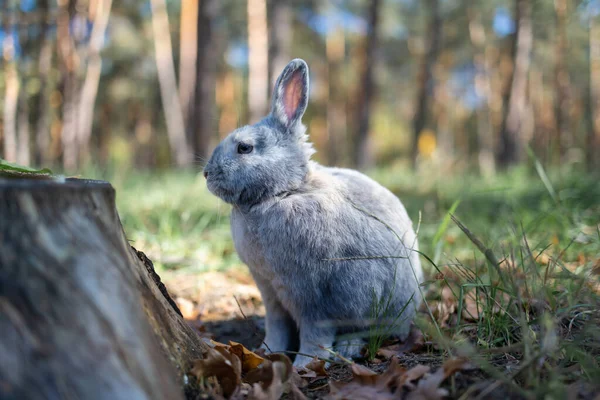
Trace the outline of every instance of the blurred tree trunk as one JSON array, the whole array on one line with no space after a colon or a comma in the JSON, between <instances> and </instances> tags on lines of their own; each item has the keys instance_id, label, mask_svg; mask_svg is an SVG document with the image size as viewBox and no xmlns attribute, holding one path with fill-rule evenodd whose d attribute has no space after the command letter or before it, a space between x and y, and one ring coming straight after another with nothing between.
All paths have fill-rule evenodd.
<instances>
[{"instance_id":1,"label":"blurred tree trunk","mask_svg":"<svg viewBox=\"0 0 600 400\"><path fill-rule=\"evenodd\" d=\"M112 138L112 129L111 125L113 105L107 102L100 106L97 111L100 115L99 119L100 123L99 130L100 132L98 136L99 139L98 144L98 161L100 165L107 166L110 159L110 146ZM154 106L154 100L149 100L150 104Z\"/></svg>"},{"instance_id":2,"label":"blurred tree trunk","mask_svg":"<svg viewBox=\"0 0 600 400\"><path fill-rule=\"evenodd\" d=\"M61 74L62 100L62 121L60 134L62 146L62 154L63 166L65 170L74 170L77 166L79 155L76 132L77 90L77 78L76 73L79 63L79 59L76 53L74 40L72 36L70 24L72 16L72 12L75 8L76 0L58 2L57 35L58 52L61 60L60 65Z\"/></svg>"},{"instance_id":3,"label":"blurred tree trunk","mask_svg":"<svg viewBox=\"0 0 600 400\"><path fill-rule=\"evenodd\" d=\"M87 50L87 69L79 100L79 105L77 125L77 138L80 155L80 165L90 161L90 141L92 134L94 115L94 107L96 100L101 73L102 65L102 60L100 52L104 44L104 39L112 5L112 0L98 0L90 4L90 16L93 22L93 26ZM95 4L95 8L91 7Z\"/></svg>"},{"instance_id":4,"label":"blurred tree trunk","mask_svg":"<svg viewBox=\"0 0 600 400\"><path fill-rule=\"evenodd\" d=\"M193 144L193 138L197 130L195 126L196 119L194 115L195 107L196 72L198 53L198 19L199 1L204 2L201 0L182 0L181 4L180 27L180 46L179 69L179 97L183 115L186 132L186 136L189 142Z\"/></svg>"},{"instance_id":5,"label":"blurred tree trunk","mask_svg":"<svg viewBox=\"0 0 600 400\"><path fill-rule=\"evenodd\" d=\"M269 80L268 46L267 17L267 9L266 0L247 0L248 26L249 71L248 84L248 103L251 123L257 122L260 119L267 113Z\"/></svg>"},{"instance_id":6,"label":"blurred tree trunk","mask_svg":"<svg viewBox=\"0 0 600 400\"><path fill-rule=\"evenodd\" d=\"M30 165L30 134L29 111L28 95L24 87L26 85L21 85L21 91L18 102L18 132L17 155L17 163L23 165Z\"/></svg>"},{"instance_id":7,"label":"blurred tree trunk","mask_svg":"<svg viewBox=\"0 0 600 400\"><path fill-rule=\"evenodd\" d=\"M181 106L179 100L174 67L169 23L165 0L151 0L152 16L152 21L155 49L155 54L161 97L167 128L167 132L172 154L177 165L182 166L188 165L192 160L192 155L186 139L185 128Z\"/></svg>"},{"instance_id":8,"label":"blurred tree trunk","mask_svg":"<svg viewBox=\"0 0 600 400\"><path fill-rule=\"evenodd\" d=\"M195 104L193 114L194 120L191 143L193 147L194 155L202 160L206 160L210 155L210 146L215 128L215 93L219 48L218 35L215 35L213 21L219 12L220 0L200 0L197 16L197 40L196 81L194 98Z\"/></svg>"},{"instance_id":9,"label":"blurred tree trunk","mask_svg":"<svg viewBox=\"0 0 600 400\"><path fill-rule=\"evenodd\" d=\"M4 61L5 92L3 113L4 147L4 159L13 162L17 162L17 112L20 87L19 79L16 64L14 57L14 47L13 38L10 34L5 36L3 43Z\"/></svg>"},{"instance_id":10,"label":"blurred tree trunk","mask_svg":"<svg viewBox=\"0 0 600 400\"><path fill-rule=\"evenodd\" d=\"M500 133L500 141L496 155L498 165L504 168L521 160L527 140L523 131L527 110L527 85L533 41L533 36L531 16L532 8L530 0L515 0L515 9L516 31L513 41L513 67L510 82L510 88L506 97L503 110L504 117Z\"/></svg>"},{"instance_id":11,"label":"blurred tree trunk","mask_svg":"<svg viewBox=\"0 0 600 400\"><path fill-rule=\"evenodd\" d=\"M2 11L6 10L6 14L2 15L1 27L4 32L9 32L4 37L2 45L3 51L3 67L5 93L4 93L3 116L3 121L4 151L3 158L11 162L17 162L17 116L20 88L20 83L17 69L14 38L10 33L16 27L17 19L16 10L17 4L14 2L9 5L2 5Z\"/></svg>"},{"instance_id":12,"label":"blurred tree trunk","mask_svg":"<svg viewBox=\"0 0 600 400\"><path fill-rule=\"evenodd\" d=\"M593 171L600 166L600 24L598 24L598 16L589 15L589 36L590 58L590 84L588 96L589 100L591 127L588 131L586 142L586 162L589 170Z\"/></svg>"},{"instance_id":13,"label":"blurred tree trunk","mask_svg":"<svg viewBox=\"0 0 600 400\"><path fill-rule=\"evenodd\" d=\"M28 85L32 76L25 67L26 63L22 63L20 69L20 91L18 99L18 112L17 131L18 135L17 146L17 155L16 159L18 164L27 165L31 164L30 127L30 119L29 94ZM16 28L20 49L21 57L26 59L27 56L39 52L38 40L32 40L29 24L19 23ZM21 9L17 15L17 21L21 22L26 16Z\"/></svg>"},{"instance_id":14,"label":"blurred tree trunk","mask_svg":"<svg viewBox=\"0 0 600 400\"><path fill-rule=\"evenodd\" d=\"M340 153L342 150L342 140L345 136L346 128L345 98L342 88L344 87L342 75L342 66L345 54L345 35L342 27L337 27L336 29L332 29L327 33L326 42L327 68L328 72L327 103L327 121L328 143L327 155L329 164L334 165L338 164L340 160Z\"/></svg>"},{"instance_id":15,"label":"blurred tree trunk","mask_svg":"<svg viewBox=\"0 0 600 400\"><path fill-rule=\"evenodd\" d=\"M356 166L363 169L371 166L373 162L370 145L369 134L372 100L374 96L375 87L373 73L378 43L378 35L380 16L381 0L371 0L368 12L368 30L364 47L362 68L360 93L358 93L358 108L356 126L356 132L354 137L353 162Z\"/></svg>"},{"instance_id":16,"label":"blurred tree trunk","mask_svg":"<svg viewBox=\"0 0 600 400\"><path fill-rule=\"evenodd\" d=\"M531 144L536 156L544 162L548 161L550 138L556 133L556 119L554 115L554 108L553 99L546 95L544 75L543 71L536 69L530 70L529 87L529 98L534 114L534 119L535 129Z\"/></svg>"},{"instance_id":17,"label":"blurred tree trunk","mask_svg":"<svg viewBox=\"0 0 600 400\"><path fill-rule=\"evenodd\" d=\"M495 171L494 146L494 133L491 112L491 95L490 66L488 62L486 52L487 42L485 29L481 21L481 17L478 12L468 9L470 39L474 49L474 63L476 70L474 79L475 85L475 89L479 97L484 98L484 103L477 110L478 161L480 170L483 175L493 175Z\"/></svg>"},{"instance_id":18,"label":"blurred tree trunk","mask_svg":"<svg viewBox=\"0 0 600 400\"><path fill-rule=\"evenodd\" d=\"M411 155L413 168L416 167L418 155L418 144L421 133L427 126L429 101L431 96L432 87L432 71L438 55L440 46L442 22L440 14L439 0L428 0L425 2L426 8L430 14L427 30L427 43L425 52L422 58L417 77L417 93L414 117L413 118L413 138Z\"/></svg>"},{"instance_id":19,"label":"blurred tree trunk","mask_svg":"<svg viewBox=\"0 0 600 400\"><path fill-rule=\"evenodd\" d=\"M568 49L567 26L567 0L554 0L555 17L556 23L555 52L554 104L556 123L556 144L559 156L559 160L563 160L566 150L573 142L572 137L570 116L571 104L571 91L569 73L567 66Z\"/></svg>"},{"instance_id":20,"label":"blurred tree trunk","mask_svg":"<svg viewBox=\"0 0 600 400\"><path fill-rule=\"evenodd\" d=\"M39 4L43 22L41 30L41 47L38 64L38 75L40 82L40 87L36 101L37 116L35 138L35 153L34 161L39 166L45 165L50 161L49 153L50 139L49 135L50 117L49 92L48 84L52 65L52 48L53 40L50 31L49 15L50 7L49 0L40 0Z\"/></svg>"},{"instance_id":21,"label":"blurred tree trunk","mask_svg":"<svg viewBox=\"0 0 600 400\"><path fill-rule=\"evenodd\" d=\"M269 50L269 60L270 64L269 71L269 84L268 93L272 92L275 81L290 60L290 50L292 39L292 12L290 4L290 0L269 0L269 36L268 40Z\"/></svg>"}]
</instances>

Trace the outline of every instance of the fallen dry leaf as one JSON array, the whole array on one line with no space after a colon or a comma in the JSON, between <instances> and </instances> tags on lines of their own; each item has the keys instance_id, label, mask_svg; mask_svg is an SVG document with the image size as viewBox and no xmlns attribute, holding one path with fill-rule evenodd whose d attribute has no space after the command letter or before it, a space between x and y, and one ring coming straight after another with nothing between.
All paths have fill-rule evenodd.
<instances>
[{"instance_id":1,"label":"fallen dry leaf","mask_svg":"<svg viewBox=\"0 0 600 400\"><path fill-rule=\"evenodd\" d=\"M444 374L444 379L445 379L459 371L462 370L472 369L474 367L466 359L462 358L452 358L445 361L442 367Z\"/></svg>"},{"instance_id":2,"label":"fallen dry leaf","mask_svg":"<svg viewBox=\"0 0 600 400\"><path fill-rule=\"evenodd\" d=\"M400 345L397 344L395 345L383 347L378 350L376 354L379 356L383 357L384 359L388 359L398 355L402 353L402 351L400 351Z\"/></svg>"},{"instance_id":3,"label":"fallen dry leaf","mask_svg":"<svg viewBox=\"0 0 600 400\"><path fill-rule=\"evenodd\" d=\"M228 398L232 396L238 389L240 385L242 368L240 359L236 356L228 352L226 348L222 347L208 348L204 359L195 361L191 373L199 379L214 377L216 378L224 396Z\"/></svg>"},{"instance_id":4,"label":"fallen dry leaf","mask_svg":"<svg viewBox=\"0 0 600 400\"><path fill-rule=\"evenodd\" d=\"M438 301L431 301L430 306L432 310L432 314L439 325L442 326L447 327L450 316L456 312L457 304L457 300L449 286L444 286L441 291L440 296L442 298Z\"/></svg>"},{"instance_id":5,"label":"fallen dry leaf","mask_svg":"<svg viewBox=\"0 0 600 400\"><path fill-rule=\"evenodd\" d=\"M230 346L229 351L239 357L241 361L242 365L242 372L246 373L247 372L257 367L264 362L264 358L251 351L241 344L236 342L230 341L228 346Z\"/></svg>"},{"instance_id":6,"label":"fallen dry leaf","mask_svg":"<svg viewBox=\"0 0 600 400\"><path fill-rule=\"evenodd\" d=\"M229 348L229 345L222 343L211 339L203 341L206 343L212 348L219 347L227 349Z\"/></svg>"},{"instance_id":7,"label":"fallen dry leaf","mask_svg":"<svg viewBox=\"0 0 600 400\"><path fill-rule=\"evenodd\" d=\"M393 358L384 374L379 375L366 367L354 363L351 367L353 374L354 380L349 383L344 384L330 382L331 389L329 399L346 399L350 400L367 399L394 399L399 398L402 390L402 386L400 382L406 370L398 364L397 358Z\"/></svg>"},{"instance_id":8,"label":"fallen dry leaf","mask_svg":"<svg viewBox=\"0 0 600 400\"><path fill-rule=\"evenodd\" d=\"M279 361L271 362L270 368L272 372L272 378L270 383L266 386L259 383L254 383L252 386L252 391L249 396L249 399L262 400L271 400L278 399L283 395L285 388L284 384L285 382L285 376L287 373L285 364Z\"/></svg>"},{"instance_id":9,"label":"fallen dry leaf","mask_svg":"<svg viewBox=\"0 0 600 400\"><path fill-rule=\"evenodd\" d=\"M367 367L359 364L354 363L351 366L352 373L355 381L363 385L374 385L377 380L378 374Z\"/></svg>"},{"instance_id":10,"label":"fallen dry leaf","mask_svg":"<svg viewBox=\"0 0 600 400\"><path fill-rule=\"evenodd\" d=\"M245 376L244 381L251 384L262 382L264 387L268 386L271 382L273 378L273 370L272 366L274 362L281 362L285 367L284 381L286 381L290 378L293 369L291 361L288 357L282 354L276 353L267 355L263 363L262 363L255 368L249 371Z\"/></svg>"},{"instance_id":11,"label":"fallen dry leaf","mask_svg":"<svg viewBox=\"0 0 600 400\"><path fill-rule=\"evenodd\" d=\"M444 362L443 366L437 369L435 373L425 375L418 383L415 389L408 394L407 399L410 400L437 400L448 396L448 392L446 389L440 388L441 383L450 376L459 371L471 367L467 360L460 358L452 358Z\"/></svg>"},{"instance_id":12,"label":"fallen dry leaf","mask_svg":"<svg viewBox=\"0 0 600 400\"><path fill-rule=\"evenodd\" d=\"M395 344L388 346L383 347L378 350L377 354L385 359L389 359L395 356L398 356L404 353L415 353L421 351L424 346L424 339L422 331L412 324L409 335L403 343Z\"/></svg>"},{"instance_id":13,"label":"fallen dry leaf","mask_svg":"<svg viewBox=\"0 0 600 400\"><path fill-rule=\"evenodd\" d=\"M448 396L449 392L446 389L440 388L434 385L429 384L426 380L421 380L414 391L410 392L406 398L408 400L440 400Z\"/></svg>"},{"instance_id":14,"label":"fallen dry leaf","mask_svg":"<svg viewBox=\"0 0 600 400\"><path fill-rule=\"evenodd\" d=\"M271 354L266 356L263 363L248 372L243 380L253 386L248 398L260 400L269 399L278 399L284 393L288 393L288 398L302 400L305 398L298 388L297 383L302 381L293 370L292 364L289 358L282 354Z\"/></svg>"},{"instance_id":15,"label":"fallen dry leaf","mask_svg":"<svg viewBox=\"0 0 600 400\"><path fill-rule=\"evenodd\" d=\"M409 370L402 376L401 383L403 385L408 384L423 377L424 375L430 371L430 366L421 365L419 364Z\"/></svg>"},{"instance_id":16,"label":"fallen dry leaf","mask_svg":"<svg viewBox=\"0 0 600 400\"><path fill-rule=\"evenodd\" d=\"M325 366L326 362L315 357L313 360L306 365L306 368L315 372L317 377L318 376L326 376L328 375L325 369Z\"/></svg>"},{"instance_id":17,"label":"fallen dry leaf","mask_svg":"<svg viewBox=\"0 0 600 400\"><path fill-rule=\"evenodd\" d=\"M325 398L333 400L371 400L375 399L380 400L389 400L398 399L397 395L384 389L368 386L364 386L353 382L345 384L330 382L330 394Z\"/></svg>"},{"instance_id":18,"label":"fallen dry leaf","mask_svg":"<svg viewBox=\"0 0 600 400\"><path fill-rule=\"evenodd\" d=\"M470 292L465 295L464 300L464 306L462 312L462 318L467 321L478 321L483 310L484 299L482 298L476 300L474 292Z\"/></svg>"},{"instance_id":19,"label":"fallen dry leaf","mask_svg":"<svg viewBox=\"0 0 600 400\"><path fill-rule=\"evenodd\" d=\"M317 378L317 373L304 367L300 367L296 368L295 366L296 372L301 378L308 379L312 379Z\"/></svg>"}]
</instances>

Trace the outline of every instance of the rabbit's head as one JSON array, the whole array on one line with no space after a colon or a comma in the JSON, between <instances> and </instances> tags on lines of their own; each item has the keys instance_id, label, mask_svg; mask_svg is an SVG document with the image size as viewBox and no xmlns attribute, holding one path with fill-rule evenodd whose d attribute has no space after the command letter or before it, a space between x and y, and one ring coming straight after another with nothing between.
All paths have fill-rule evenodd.
<instances>
[{"instance_id":1,"label":"rabbit's head","mask_svg":"<svg viewBox=\"0 0 600 400\"><path fill-rule=\"evenodd\" d=\"M302 59L295 59L288 64L278 78L274 89L270 114L257 123L237 129L227 136L215 149L204 170L209 190L228 203L239 205L251 205L259 203L271 197L297 189L302 183L307 173L309 160L314 151L308 141L301 119L307 107L309 85L308 66Z\"/></svg>"}]
</instances>

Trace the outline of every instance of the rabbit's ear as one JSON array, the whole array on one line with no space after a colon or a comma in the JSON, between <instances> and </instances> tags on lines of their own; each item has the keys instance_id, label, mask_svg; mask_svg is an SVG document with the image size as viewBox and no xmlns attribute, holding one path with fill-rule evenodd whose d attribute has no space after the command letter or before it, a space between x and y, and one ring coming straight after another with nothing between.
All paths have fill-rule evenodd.
<instances>
[{"instance_id":1,"label":"rabbit's ear","mask_svg":"<svg viewBox=\"0 0 600 400\"><path fill-rule=\"evenodd\" d=\"M309 80L308 71L308 67L305 61L301 59L293 59L285 68L277 80L274 90L271 111L271 115L286 127L289 128L298 123L301 119L306 109L308 101Z\"/></svg>"}]
</instances>

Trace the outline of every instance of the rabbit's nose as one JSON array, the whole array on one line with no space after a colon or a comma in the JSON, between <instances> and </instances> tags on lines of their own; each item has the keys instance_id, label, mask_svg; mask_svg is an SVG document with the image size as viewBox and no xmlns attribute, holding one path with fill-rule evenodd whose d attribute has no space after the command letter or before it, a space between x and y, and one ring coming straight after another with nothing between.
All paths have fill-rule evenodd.
<instances>
[{"instance_id":1,"label":"rabbit's nose","mask_svg":"<svg viewBox=\"0 0 600 400\"><path fill-rule=\"evenodd\" d=\"M208 171L204 170L203 173L204 176L207 180L208 176Z\"/></svg>"}]
</instances>

